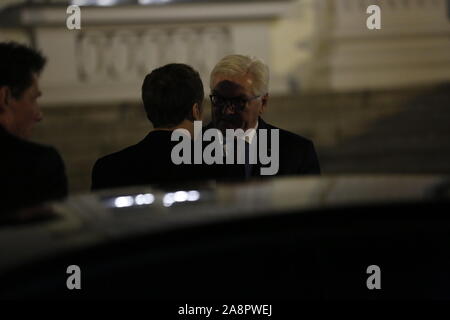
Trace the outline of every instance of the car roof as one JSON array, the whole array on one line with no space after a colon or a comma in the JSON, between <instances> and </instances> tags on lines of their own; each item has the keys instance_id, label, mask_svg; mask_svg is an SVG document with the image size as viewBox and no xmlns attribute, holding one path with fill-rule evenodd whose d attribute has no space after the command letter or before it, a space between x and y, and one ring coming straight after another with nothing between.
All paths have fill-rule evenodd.
<instances>
[{"instance_id":1,"label":"car roof","mask_svg":"<svg viewBox=\"0 0 450 320\"><path fill-rule=\"evenodd\" d=\"M40 210L46 213L47 218L37 222L0 226L0 272L29 261L64 252L68 250L90 246L135 235L157 233L203 225L250 219L265 216L271 217L285 213L301 214L306 211L372 205L434 201L438 199L448 199L449 176L441 175L336 175L338 176L276 178L242 183L220 184L209 182L203 184L178 187L160 187L144 186L110 190L73 196L62 202L49 204Z\"/></svg>"}]
</instances>

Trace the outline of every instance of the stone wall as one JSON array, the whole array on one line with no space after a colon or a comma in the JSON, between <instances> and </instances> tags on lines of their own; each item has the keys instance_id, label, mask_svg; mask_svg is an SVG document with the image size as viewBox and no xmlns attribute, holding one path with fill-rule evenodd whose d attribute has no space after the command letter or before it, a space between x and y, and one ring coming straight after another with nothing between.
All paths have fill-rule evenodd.
<instances>
[{"instance_id":1,"label":"stone wall","mask_svg":"<svg viewBox=\"0 0 450 320\"><path fill-rule=\"evenodd\" d=\"M265 118L269 122L312 139L317 148L324 173L389 172L411 173L442 172L450 173L450 84L441 86L367 92L316 94L276 97L271 98L269 108ZM118 104L111 105L44 107L45 120L36 127L34 139L39 142L56 146L61 153L66 163L71 192L83 192L89 190L91 169L97 158L140 141L151 128L140 104ZM205 110L209 111L209 101L205 106Z\"/></svg>"}]
</instances>

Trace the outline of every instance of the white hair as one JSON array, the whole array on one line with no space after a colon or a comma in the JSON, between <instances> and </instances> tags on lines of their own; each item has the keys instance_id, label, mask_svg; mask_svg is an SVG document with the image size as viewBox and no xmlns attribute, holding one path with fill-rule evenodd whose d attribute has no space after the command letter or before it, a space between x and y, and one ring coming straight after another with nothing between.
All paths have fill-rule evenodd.
<instances>
[{"instance_id":1,"label":"white hair","mask_svg":"<svg viewBox=\"0 0 450 320\"><path fill-rule=\"evenodd\" d=\"M269 79L269 68L262 60L257 57L233 54L226 56L219 61L213 69L210 76L210 86L213 86L213 80L217 75L232 76L243 76L249 74L253 81L253 89L252 87L253 94L262 95L268 93Z\"/></svg>"}]
</instances>

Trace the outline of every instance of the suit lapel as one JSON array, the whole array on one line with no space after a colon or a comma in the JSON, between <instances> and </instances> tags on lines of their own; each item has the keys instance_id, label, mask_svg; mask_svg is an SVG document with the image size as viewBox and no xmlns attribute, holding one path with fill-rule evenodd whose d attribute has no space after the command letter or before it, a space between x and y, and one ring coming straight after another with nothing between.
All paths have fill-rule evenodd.
<instances>
[{"instance_id":1,"label":"suit lapel","mask_svg":"<svg viewBox=\"0 0 450 320\"><path fill-rule=\"evenodd\" d=\"M257 143L257 163L252 165L251 174L252 177L256 177L261 176L261 169L262 165L259 158L260 133L259 129L263 129L267 130L267 145L268 149L267 151L270 156L271 154L271 131L272 127L266 123L263 119L259 117L258 120L258 128L256 132L256 139L253 140L253 143ZM235 165L226 165L225 168L226 175L236 175L241 176L246 174L243 171L245 166L233 164ZM212 123L209 123L203 130L205 131L210 128L212 128Z\"/></svg>"},{"instance_id":2,"label":"suit lapel","mask_svg":"<svg viewBox=\"0 0 450 320\"><path fill-rule=\"evenodd\" d=\"M257 148L257 164L256 164L252 166L252 172L251 176L256 177L261 176L261 167L264 167L263 166L260 161L259 154L260 139L261 137L260 132L259 130L263 129L267 130L267 146L268 150L267 151L270 156L271 152L271 128L260 116L258 119L258 128L256 134L257 138L255 142L258 143Z\"/></svg>"}]
</instances>

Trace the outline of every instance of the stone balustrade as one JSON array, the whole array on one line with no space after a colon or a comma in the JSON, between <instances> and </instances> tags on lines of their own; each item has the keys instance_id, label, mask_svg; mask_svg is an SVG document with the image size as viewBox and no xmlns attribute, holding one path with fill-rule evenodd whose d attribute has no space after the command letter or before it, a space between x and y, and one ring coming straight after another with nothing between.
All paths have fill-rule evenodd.
<instances>
[{"instance_id":1,"label":"stone balustrade","mask_svg":"<svg viewBox=\"0 0 450 320\"><path fill-rule=\"evenodd\" d=\"M157 67L172 62L189 64L199 71L207 92L209 84L209 74L215 64L226 54L235 53L255 55L261 58L271 66L270 48L271 44L270 24L289 8L290 1L232 2L204 3L203 2L183 3L153 6L142 6L136 5L101 7L81 6L81 30L70 30L66 27L67 5L54 5L22 6L15 9L10 16L8 28L22 32L22 37L39 49L47 56L49 62L42 77L41 82L45 94L42 98L42 104L59 106L67 104L82 104L89 105L139 101L142 82L146 74ZM275 92L286 92L287 80L276 76L272 86Z\"/></svg>"},{"instance_id":2,"label":"stone balustrade","mask_svg":"<svg viewBox=\"0 0 450 320\"><path fill-rule=\"evenodd\" d=\"M449 0L301 0L263 1L194 2L143 6L137 5L82 7L82 30L68 30L65 23L67 5L21 6L6 19L2 15L0 24L10 19L9 32L15 32L14 38L22 39L41 49L50 59L42 79L45 94L41 101L46 105L117 103L139 101L140 88L144 75L154 68L169 62L189 63L200 72L207 92L209 84L209 72L220 57L232 52L258 56L267 62L271 70L271 94L275 95L313 91L361 91L437 84L450 80L450 37ZM377 4L381 9L381 30L369 30L366 25L368 5ZM5 29L1 27L0 40Z\"/></svg>"}]
</instances>

